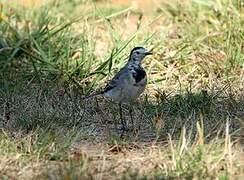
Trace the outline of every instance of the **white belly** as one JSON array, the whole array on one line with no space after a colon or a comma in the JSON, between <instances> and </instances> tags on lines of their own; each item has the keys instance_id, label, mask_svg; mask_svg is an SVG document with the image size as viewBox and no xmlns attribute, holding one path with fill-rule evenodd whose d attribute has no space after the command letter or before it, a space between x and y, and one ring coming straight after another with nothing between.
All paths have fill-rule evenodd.
<instances>
[{"instance_id":1,"label":"white belly","mask_svg":"<svg viewBox=\"0 0 244 180\"><path fill-rule=\"evenodd\" d=\"M115 88L103 94L104 97L110 98L115 101L120 102L125 102L123 103L130 102L131 102L137 99L142 93L145 89L147 82L147 78L144 79L135 85L134 83L129 82Z\"/></svg>"}]
</instances>

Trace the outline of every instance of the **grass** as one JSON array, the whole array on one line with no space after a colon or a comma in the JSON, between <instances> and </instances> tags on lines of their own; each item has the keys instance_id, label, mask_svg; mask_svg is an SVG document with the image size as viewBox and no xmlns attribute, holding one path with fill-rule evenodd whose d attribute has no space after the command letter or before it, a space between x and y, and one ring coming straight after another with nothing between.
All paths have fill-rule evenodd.
<instances>
[{"instance_id":1,"label":"grass","mask_svg":"<svg viewBox=\"0 0 244 180\"><path fill-rule=\"evenodd\" d=\"M109 3L105 1L50 1L35 6L11 4L7 2L1 4L0 9L0 157L0 175L2 179L31 179L36 178L47 179L241 179L244 175L243 142L244 108L244 70L244 7L241 0L210 0L206 1L198 0L181 2L152 1L148 4L138 3L139 8L128 3ZM129 133L125 139L120 139L117 129L120 125L117 107L114 103L99 97L83 101L82 97L102 88L105 84L124 64L131 48L140 45L153 49L154 53L153 57L145 60L143 64L149 75L149 83L145 92L134 108L137 131L135 134ZM125 116L128 111L125 104L124 110Z\"/></svg>"}]
</instances>

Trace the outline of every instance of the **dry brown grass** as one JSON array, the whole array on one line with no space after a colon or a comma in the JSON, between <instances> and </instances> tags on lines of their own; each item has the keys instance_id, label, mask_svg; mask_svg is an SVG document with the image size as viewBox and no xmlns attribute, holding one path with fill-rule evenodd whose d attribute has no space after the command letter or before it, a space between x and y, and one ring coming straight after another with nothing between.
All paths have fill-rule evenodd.
<instances>
[{"instance_id":1,"label":"dry brown grass","mask_svg":"<svg viewBox=\"0 0 244 180\"><path fill-rule=\"evenodd\" d=\"M72 13L98 13L95 15L86 17L72 26L72 31L56 39L51 38L42 45L49 54L62 44L68 44L53 55L65 60L80 63L86 60L93 65L89 70L93 72L101 65L97 62L105 62L113 48L118 48L124 45L127 40L136 35L132 41L113 61L112 72L105 70L106 78L99 78L95 75L83 78L82 74L73 75L76 84L65 76L75 69L70 68L63 75L58 74L56 80L50 80L56 72L44 65L35 62L43 80L39 82L35 71L28 56L17 56L13 61L23 63L28 69L23 68L24 76L20 73L22 66L17 66L16 77L13 72L10 80L1 73L1 83L5 88L1 89L0 104L1 136L0 145L0 177L8 179L158 179L243 179L244 173L243 149L244 87L243 54L240 50L243 40L241 35L243 24L238 24L238 17L244 17L243 10L236 16L230 6L227 14L221 14L225 9L223 4L216 6L214 11L205 7L200 10L196 7L186 6L181 3L174 3L167 1L136 1L99 1L94 4L90 3L77 4L70 9L55 9L53 16L62 21L67 20ZM123 65L130 49L140 43L154 49L154 56L144 62L144 66L147 70L149 77L149 83L146 91L135 106L136 134L129 132L124 140L119 138L119 117L116 105L100 97L82 101L81 94L96 90L104 86L105 82ZM44 60L48 53L44 54L31 42L30 52ZM19 1L27 8L35 5L38 9L39 1ZM83 39L78 46L72 41L68 42L70 34ZM133 7L114 17L113 10L127 8L128 5ZM66 56L59 56L65 49L69 50ZM124 109L125 118L129 119L126 105ZM91 62L81 56L88 56L94 58ZM33 22L30 27L34 29L39 26ZM57 5L60 1L51 1L52 6ZM152 39L143 42L154 33ZM226 33L230 39L226 41ZM24 79L28 74L31 78ZM55 26L53 21L50 28ZM89 85L94 82L94 87Z\"/></svg>"}]
</instances>

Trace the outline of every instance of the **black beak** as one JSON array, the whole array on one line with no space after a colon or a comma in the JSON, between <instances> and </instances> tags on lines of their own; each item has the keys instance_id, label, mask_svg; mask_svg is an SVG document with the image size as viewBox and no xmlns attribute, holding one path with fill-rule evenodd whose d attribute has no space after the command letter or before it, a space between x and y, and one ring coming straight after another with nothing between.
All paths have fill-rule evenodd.
<instances>
[{"instance_id":1,"label":"black beak","mask_svg":"<svg viewBox=\"0 0 244 180\"><path fill-rule=\"evenodd\" d=\"M150 52L146 52L145 55L147 56L148 55L152 55L154 53Z\"/></svg>"}]
</instances>

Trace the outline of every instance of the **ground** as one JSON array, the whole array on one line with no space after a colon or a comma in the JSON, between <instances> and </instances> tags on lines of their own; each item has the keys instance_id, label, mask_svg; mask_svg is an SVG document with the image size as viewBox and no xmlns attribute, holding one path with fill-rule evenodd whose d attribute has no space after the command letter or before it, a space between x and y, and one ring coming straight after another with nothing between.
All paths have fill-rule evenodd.
<instances>
[{"instance_id":1,"label":"ground","mask_svg":"<svg viewBox=\"0 0 244 180\"><path fill-rule=\"evenodd\" d=\"M240 0L212 0L180 1L152 0L138 1L72 0L20 1L1 1L0 12L0 158L0 175L2 179L171 179L244 179L244 173L244 92L244 3ZM150 79L146 90L134 106L135 129L121 138L118 108L117 104L101 97L95 97L84 100L83 98L103 88L108 80L125 64L131 49L140 45L152 50L154 55L142 62ZM130 127L131 123L127 104L123 108L123 113Z\"/></svg>"}]
</instances>

